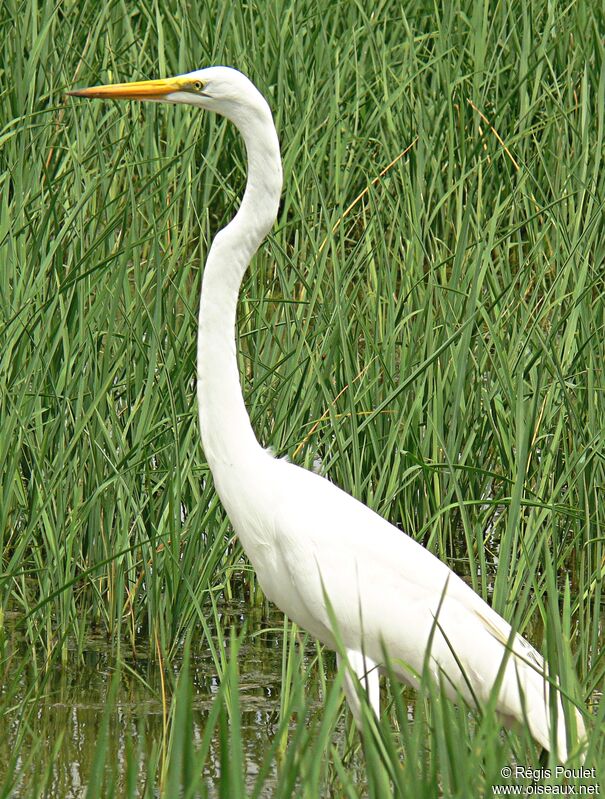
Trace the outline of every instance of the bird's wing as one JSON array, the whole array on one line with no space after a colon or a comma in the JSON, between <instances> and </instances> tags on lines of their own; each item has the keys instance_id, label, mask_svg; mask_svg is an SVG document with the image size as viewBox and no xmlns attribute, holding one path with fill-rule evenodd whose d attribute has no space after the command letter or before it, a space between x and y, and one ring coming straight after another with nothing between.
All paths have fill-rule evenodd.
<instances>
[{"instance_id":1,"label":"bird's wing","mask_svg":"<svg viewBox=\"0 0 605 799\"><path fill-rule=\"evenodd\" d=\"M363 626L384 629L389 618L398 617L404 636L406 620L412 619L412 625L419 625L421 615L424 620L424 634L415 634L419 643L427 636L426 625L434 625L436 617L446 616L472 629L480 629L538 670L543 670L543 660L536 650L520 635L512 635L510 625L474 592L466 583L430 552L361 503L317 475L284 463L288 468L287 484L296 491L297 502L289 495L282 504L276 504L275 523L275 539L287 577L286 591L295 598L289 614L323 641L335 621L342 625L345 645L355 649L353 631L360 633ZM413 636L410 631L410 649Z\"/></svg>"},{"instance_id":2,"label":"bird's wing","mask_svg":"<svg viewBox=\"0 0 605 799\"><path fill-rule=\"evenodd\" d=\"M496 709L507 722L526 719L535 738L547 748L551 746L550 690L541 656L467 585L431 553L362 504L318 476L288 465L287 489L280 492L278 479L273 528L276 558L272 599L295 621L332 648L360 653L380 665L386 652L395 675L413 686L427 666L453 700L461 696L471 705L488 702L495 684L499 685ZM556 739L559 757L566 759L566 731L562 704L558 698ZM582 720L578 712L576 724L580 735L584 736Z\"/></svg>"},{"instance_id":3,"label":"bird's wing","mask_svg":"<svg viewBox=\"0 0 605 799\"><path fill-rule=\"evenodd\" d=\"M511 648L515 655L519 656L530 665L534 667L542 673L544 669L544 661L542 657L532 645L527 640L517 633L511 636L511 627L506 621L486 605L490 612L486 613L480 608L473 608L473 610L481 621L488 632L506 648Z\"/></svg>"}]
</instances>

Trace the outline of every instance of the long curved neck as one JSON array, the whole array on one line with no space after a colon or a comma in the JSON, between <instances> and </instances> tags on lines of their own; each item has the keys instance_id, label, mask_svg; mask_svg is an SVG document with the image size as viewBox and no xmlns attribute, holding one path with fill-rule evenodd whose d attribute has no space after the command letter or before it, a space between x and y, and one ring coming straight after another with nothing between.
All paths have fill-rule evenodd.
<instances>
[{"instance_id":1,"label":"long curved neck","mask_svg":"<svg viewBox=\"0 0 605 799\"><path fill-rule=\"evenodd\" d=\"M282 185L282 170L278 139L268 105L262 113L242 111L241 118L233 120L244 137L248 159L248 178L241 206L232 221L216 235L209 252L203 276L199 315L197 361L197 392L202 441L207 460L216 480L223 469L242 463L262 451L252 429L241 391L236 352L235 330L237 301L241 282L252 257L276 220Z\"/></svg>"}]
</instances>

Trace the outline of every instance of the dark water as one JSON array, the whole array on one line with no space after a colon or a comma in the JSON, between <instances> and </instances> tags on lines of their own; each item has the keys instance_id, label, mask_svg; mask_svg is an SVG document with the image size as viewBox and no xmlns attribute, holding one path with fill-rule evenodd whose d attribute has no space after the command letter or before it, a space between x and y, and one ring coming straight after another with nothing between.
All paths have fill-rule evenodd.
<instances>
[{"instance_id":1,"label":"dark water","mask_svg":"<svg viewBox=\"0 0 605 799\"><path fill-rule=\"evenodd\" d=\"M116 652L104 640L88 640L82 654L70 653L63 665L51 667L42 690L28 702L27 694L32 684L31 669L24 669L11 702L16 711L6 713L0 721L0 786L5 784L7 763L18 739L19 728L26 724L17 765L15 798L36 795L36 782L43 784L50 769L50 792L44 795L59 799L79 799L84 796L91 775L103 717L116 669ZM123 650L121 654L120 685L109 719L109 741L105 773L117 779L116 796L122 793L128 769L136 771L136 780L142 792L148 780L154 785L158 774L146 774L152 762L161 762L161 747L167 733L166 716L170 709L171 689L182 662L179 654L163 665L164 676L156 658L134 655ZM240 630L246 617L246 632L238 657L241 728L248 785L252 786L273 738L279 718L283 633L283 616L275 609L261 620L251 622L249 609L240 604L222 608L223 635L228 643L230 625ZM208 714L219 687L217 669L207 644L202 640L192 642L190 668L193 696L193 724L194 744L201 742ZM211 786L219 777L219 741L213 739L206 769L207 784ZM167 704L162 702L162 675L166 686ZM271 796L272 775L269 775L265 796ZM20 711L24 703L33 711L24 716ZM309 645L308 658L313 656L315 648ZM15 660L22 661L22 652Z\"/></svg>"},{"instance_id":2,"label":"dark water","mask_svg":"<svg viewBox=\"0 0 605 799\"><path fill-rule=\"evenodd\" d=\"M102 724L118 662L120 683L109 717L109 734L105 775L115 782L115 796L124 795L128 780L137 785L136 795L160 795L157 780L163 753L167 750L172 690L183 661L179 651L160 666L157 657L150 657L148 651L131 653L124 647L119 654L105 639L88 639L79 653L69 650L65 661L46 670L39 663L37 678L32 664L27 665L27 651L15 644L12 658L5 658L0 677L0 798L43 796L53 799L80 799L85 796L94 764ZM230 630L245 630L238 656L240 721L247 786L252 788L278 729L284 645L284 622L282 614L272 607L262 615L241 602L220 607L221 631L209 630L216 648L222 638L227 648ZM219 689L218 671L207 640L201 635L192 639L190 665L194 748L198 746L204 736L208 715ZM220 777L220 741L216 730L206 763L205 778L211 797ZM11 753L18 748L13 794L2 794ZM319 679L310 680L306 705L320 712ZM274 761L264 783L263 797L272 797L276 774ZM302 655L308 665L317 651L311 641ZM539 644L542 635L537 629L525 631L529 638ZM49 791L41 794L37 787L49 784ZM413 709L413 694L408 696L410 713ZM155 786L151 794L144 793L148 785ZM326 655L329 665L333 656Z\"/></svg>"}]
</instances>

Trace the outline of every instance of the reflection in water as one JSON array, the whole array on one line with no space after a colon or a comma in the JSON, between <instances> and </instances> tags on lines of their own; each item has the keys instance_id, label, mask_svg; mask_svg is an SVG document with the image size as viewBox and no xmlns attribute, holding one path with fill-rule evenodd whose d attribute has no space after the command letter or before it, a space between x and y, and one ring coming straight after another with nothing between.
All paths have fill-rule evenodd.
<instances>
[{"instance_id":1,"label":"reflection in water","mask_svg":"<svg viewBox=\"0 0 605 799\"><path fill-rule=\"evenodd\" d=\"M7 779L6 768L14 751L20 752L16 765L17 789L13 797L49 796L55 799L81 799L85 795L97 752L102 720L116 671L117 651L102 639L88 640L82 657L73 653L62 666L56 663L36 679L33 666L22 671L18 678L11 672L10 657L0 667L0 707L17 709L0 716L0 787ZM156 784L170 729L166 718L172 697L171 691L181 667L180 656L164 664L168 709L162 703L162 674L158 661L137 653L137 658L127 655L122 649L119 687L109 717L109 731L105 775L116 782L115 796L124 796L127 783L138 787L128 795L160 795L147 787ZM244 603L221 606L222 637L211 630L213 644L229 638L229 630L241 631L245 620L246 630L238 656L240 720L242 742L248 787L252 788L277 731L279 720L283 649L283 616L274 608L262 619ZM190 668L194 749L200 746L210 711L219 688L218 672L205 637L192 641ZM220 735L216 728L205 766L205 781L211 795L220 778ZM321 710L320 677L314 672L305 689L307 708ZM272 797L276 774L274 758L261 797ZM12 663L22 663L28 656L24 646L13 653ZM317 653L312 640L303 658L308 667ZM540 645L541 629L526 630L526 635ZM413 714L415 694L406 692L407 713ZM348 765L356 771L362 765L354 755ZM346 733L341 719L337 734L343 743ZM41 795L35 786L50 785L50 792ZM16 686L11 695L7 702L7 686ZM333 663L333 655L326 655L327 663ZM31 708L31 713L21 713L22 708Z\"/></svg>"},{"instance_id":2,"label":"reflection in water","mask_svg":"<svg viewBox=\"0 0 605 799\"><path fill-rule=\"evenodd\" d=\"M83 797L92 771L103 716L116 667L115 652L104 641L89 641L82 657L71 656L62 667L55 666L45 677L46 683L33 701L36 705L26 720L27 728L19 750L22 754L17 763L17 796L31 796L36 782L43 784L48 768L52 770L51 797L74 799ZM161 671L158 662L139 657L125 657L123 653L119 690L109 721L109 735L106 768L114 777L118 774L125 781L134 764L136 780L142 789L149 780L154 783L157 775L148 772L161 756L161 747L165 729ZM282 658L283 616L273 609L270 616L254 626L249 623L238 657L242 740L249 783L253 784L274 735L279 716ZM217 671L207 644L202 639L192 644L190 670L193 693L193 720L194 744L201 743L208 714L219 685ZM8 776L3 772L17 742L23 719L11 713L2 723L4 728L0 740L0 786ZM249 608L233 605L223 609L222 617L227 631L232 624L240 629L245 615L250 618ZM207 782L211 785L219 779L219 742L214 740L207 761ZM19 691L11 703L14 708L22 704L33 681L30 673L22 672ZM181 665L180 659L163 666L177 676ZM267 797L271 795L271 779L266 782ZM313 646L308 653L310 658L316 650Z\"/></svg>"}]
</instances>

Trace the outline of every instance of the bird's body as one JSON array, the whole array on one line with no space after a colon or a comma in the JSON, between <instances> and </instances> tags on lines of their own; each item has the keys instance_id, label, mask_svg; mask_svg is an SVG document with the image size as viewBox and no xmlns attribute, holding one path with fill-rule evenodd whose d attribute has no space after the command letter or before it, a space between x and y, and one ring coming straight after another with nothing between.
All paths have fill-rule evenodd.
<instances>
[{"instance_id":1,"label":"bird's body","mask_svg":"<svg viewBox=\"0 0 605 799\"><path fill-rule=\"evenodd\" d=\"M372 510L319 475L262 451L250 463L244 490L233 496L216 488L267 597L300 626L331 648L364 655L358 677L376 665L381 672L386 651L392 672L406 684L416 687L425 665L436 680L441 678L446 693L454 701L461 697L471 705L486 705L503 661L507 657L496 709L506 724L526 717L535 738L546 748L550 748L550 714L543 659L525 639L512 633L510 625L440 560ZM556 747L564 760L567 753L563 712L559 704ZM359 720L359 706L352 686L347 693L355 716Z\"/></svg>"},{"instance_id":2,"label":"bird's body","mask_svg":"<svg viewBox=\"0 0 605 799\"><path fill-rule=\"evenodd\" d=\"M332 649L346 650L351 667L368 690L372 706L379 711L377 680L386 652L394 675L414 687L426 667L453 699L464 698L469 704L485 704L499 678L497 710L506 723L526 720L535 739L550 750L554 741L560 759L568 759L566 730L560 698L550 702L550 686L542 658L521 636L512 634L510 625L442 562L408 536L323 477L271 455L256 441L241 393L234 332L239 288L249 262L276 219L282 186L282 171L278 140L269 106L251 82L237 71L216 66L173 79L95 88L73 93L93 97L128 97L189 104L215 111L233 121L244 137L248 159L248 180L240 208L232 222L215 237L205 267L201 294L198 340L198 400L203 446L222 502L266 595L293 620ZM359 699L350 675L346 675L347 698L358 721ZM556 730L551 734L551 704L557 709ZM585 737L580 713L576 714L579 738Z\"/></svg>"}]
</instances>

